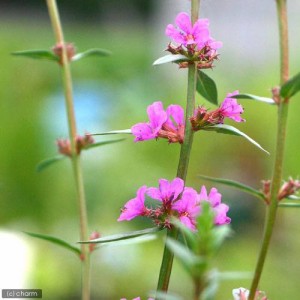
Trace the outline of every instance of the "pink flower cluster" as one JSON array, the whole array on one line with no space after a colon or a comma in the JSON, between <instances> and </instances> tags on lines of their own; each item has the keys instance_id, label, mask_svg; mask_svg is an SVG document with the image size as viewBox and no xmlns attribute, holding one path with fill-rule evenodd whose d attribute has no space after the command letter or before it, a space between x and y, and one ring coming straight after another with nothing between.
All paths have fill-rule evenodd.
<instances>
[{"instance_id":1,"label":"pink flower cluster","mask_svg":"<svg viewBox=\"0 0 300 300\"><path fill-rule=\"evenodd\" d=\"M213 111L209 111L202 106L198 107L195 111L193 117L190 118L191 123L194 131L196 131L208 126L219 124L223 124L225 118L229 118L237 122L242 122L246 121L240 117L244 110L241 105L237 103L237 99L231 97L239 94L239 91L235 91L232 93L228 93L227 96L221 104L220 107Z\"/></svg>"},{"instance_id":2,"label":"pink flower cluster","mask_svg":"<svg viewBox=\"0 0 300 300\"><path fill-rule=\"evenodd\" d=\"M153 139L163 138L168 139L169 143L177 143L175 142L183 143L184 137L184 111L182 107L178 105L171 105L164 111L162 102L158 101L148 106L147 111L149 122L143 123L139 123L131 127L131 131L135 138L135 142L143 141ZM229 118L237 122L244 122L240 115L244 112L242 106L238 104L236 99L230 97L239 94L238 90L232 93L228 93L227 96L221 104L220 107L213 111L209 111L202 106L198 107L195 111L193 116L189 119L195 132L205 127L223 123L225 118Z\"/></svg>"},{"instance_id":3,"label":"pink flower cluster","mask_svg":"<svg viewBox=\"0 0 300 300\"><path fill-rule=\"evenodd\" d=\"M164 110L162 102L158 101L150 105L147 109L147 113L149 118L149 122L145 123L139 123L131 127L132 134L136 137L134 141L142 141L152 139L156 139L160 137L168 139L169 143L183 142L184 130L184 111L182 107L178 105L171 105L165 110Z\"/></svg>"},{"instance_id":4,"label":"pink flower cluster","mask_svg":"<svg viewBox=\"0 0 300 300\"><path fill-rule=\"evenodd\" d=\"M175 43L175 45L169 43L168 51L174 54L182 54L186 56L193 61L197 61L197 66L199 69L208 68L212 67L213 60L217 59L217 54L216 50L222 47L222 43L214 40L210 35L209 28L209 19L201 19L197 20L193 25L190 18L190 17L186 12L182 12L177 15L175 20L176 26L169 24L166 29L166 35L172 39ZM180 66L183 67L187 66L187 63L180 63Z\"/></svg>"},{"instance_id":5,"label":"pink flower cluster","mask_svg":"<svg viewBox=\"0 0 300 300\"><path fill-rule=\"evenodd\" d=\"M201 203L204 201L209 202L215 214L215 224L220 225L229 223L232 220L226 215L229 209L229 207L225 204L221 203L221 194L213 187L208 195L207 190L203 185L199 194L192 188L184 186L184 181L179 178L175 178L172 182L165 179L159 179L159 188L143 186L138 189L136 197L128 201L123 208L117 221L131 220L136 217L141 216L147 217L153 220L156 225L168 228L171 227L170 219L174 216L179 218L180 222L192 230L196 230L196 219L199 214L201 214ZM147 207L145 204L145 200L146 196L158 201L154 207Z\"/></svg>"}]
</instances>

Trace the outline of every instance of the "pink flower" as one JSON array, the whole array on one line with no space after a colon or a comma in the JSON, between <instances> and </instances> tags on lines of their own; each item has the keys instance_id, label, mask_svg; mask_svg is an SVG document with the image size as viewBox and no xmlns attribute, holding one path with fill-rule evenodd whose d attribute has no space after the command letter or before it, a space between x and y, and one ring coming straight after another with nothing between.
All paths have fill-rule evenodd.
<instances>
[{"instance_id":1,"label":"pink flower","mask_svg":"<svg viewBox=\"0 0 300 300\"><path fill-rule=\"evenodd\" d=\"M137 197L132 199L127 202L122 210L120 217L119 216L118 221L122 221L126 220L129 221L138 216L143 216L147 211L147 209L144 204L145 200L145 195L147 188L146 186L142 186L137 192Z\"/></svg>"},{"instance_id":2,"label":"pink flower","mask_svg":"<svg viewBox=\"0 0 300 300\"><path fill-rule=\"evenodd\" d=\"M192 188L186 187L183 192L181 199L177 201L172 205L172 209L178 212L178 216L181 223L185 225L187 227L192 230L196 230L196 218L199 214L200 213L200 209L197 192Z\"/></svg>"},{"instance_id":3,"label":"pink flower","mask_svg":"<svg viewBox=\"0 0 300 300\"><path fill-rule=\"evenodd\" d=\"M231 219L225 214L228 212L229 208L226 204L221 203L221 199L222 195L218 192L216 188L212 188L209 194L207 194L206 186L202 186L200 193L198 198L200 202L205 201L209 202L211 206L215 213L215 219L214 221L216 225L221 225L230 223Z\"/></svg>"},{"instance_id":4,"label":"pink flower","mask_svg":"<svg viewBox=\"0 0 300 300\"><path fill-rule=\"evenodd\" d=\"M157 226L161 227L172 228L171 219L173 216L178 217L181 223L192 230L196 230L196 221L197 217L201 212L201 203L205 201L209 202L215 213L214 223L217 225L221 225L229 223L230 219L226 214L229 208L226 204L221 203L221 195L216 188L212 188L208 196L205 186L203 186L199 195L197 191L190 187L184 187L184 181L178 177L171 181L164 179L159 179L159 188L142 186L137 192L136 198L129 200L125 205L118 220L118 221L131 220L138 216L144 216L152 219ZM153 199L159 201L152 207L145 207L145 196L146 194Z\"/></svg>"},{"instance_id":5,"label":"pink flower","mask_svg":"<svg viewBox=\"0 0 300 300\"><path fill-rule=\"evenodd\" d=\"M167 205L175 201L182 192L184 188L184 181L180 178L175 178L173 181L169 182L168 180L164 179L160 179L159 182L159 188L156 188L152 187L148 188L147 193L151 198L161 201L165 205Z\"/></svg>"},{"instance_id":6,"label":"pink flower","mask_svg":"<svg viewBox=\"0 0 300 300\"><path fill-rule=\"evenodd\" d=\"M230 97L239 94L238 90L232 93L228 93L227 96L222 103L219 108L212 111L208 111L205 107L201 106L194 110L194 114L190 119L191 124L194 131L197 131L213 125L219 124L223 124L225 117L232 119L237 122L244 122L245 120L240 117L244 110L241 105L237 103L236 99Z\"/></svg>"},{"instance_id":7,"label":"pink flower","mask_svg":"<svg viewBox=\"0 0 300 300\"><path fill-rule=\"evenodd\" d=\"M246 120L242 119L240 115L244 111L241 105L237 103L237 99L233 98L230 97L239 94L239 91L235 91L232 93L228 93L227 96L222 103L219 109L219 112L222 117L227 117L237 122L242 122Z\"/></svg>"},{"instance_id":8,"label":"pink flower","mask_svg":"<svg viewBox=\"0 0 300 300\"><path fill-rule=\"evenodd\" d=\"M169 143L183 142L184 130L184 111L182 107L178 105L170 105L165 112L162 102L158 101L148 106L147 111L149 119L149 123L139 123L131 127L131 131L135 138L135 142L159 138L159 137L168 139Z\"/></svg>"},{"instance_id":9,"label":"pink flower","mask_svg":"<svg viewBox=\"0 0 300 300\"><path fill-rule=\"evenodd\" d=\"M208 19L198 19L193 26L191 20L187 13L182 12L177 15L175 20L176 26L169 24L166 29L166 35L172 39L176 43L183 46L187 47L190 45L198 46L198 50L200 50L206 46L210 46L211 49L215 50L221 47L223 43L214 41L210 36L209 29L209 23Z\"/></svg>"},{"instance_id":10,"label":"pink flower","mask_svg":"<svg viewBox=\"0 0 300 300\"><path fill-rule=\"evenodd\" d=\"M131 127L132 134L136 136L135 141L141 141L145 140L154 139L158 137L158 133L162 126L167 120L167 113L163 110L163 106L162 102L158 101L159 102L155 102L149 106L148 105L147 112L150 122L146 123L139 123Z\"/></svg>"}]
</instances>

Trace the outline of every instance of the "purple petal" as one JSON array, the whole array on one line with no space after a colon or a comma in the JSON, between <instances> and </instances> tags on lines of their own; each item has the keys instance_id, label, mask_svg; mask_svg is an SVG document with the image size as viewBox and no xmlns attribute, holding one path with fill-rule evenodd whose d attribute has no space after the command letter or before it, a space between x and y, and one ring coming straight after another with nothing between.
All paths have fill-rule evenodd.
<instances>
[{"instance_id":1,"label":"purple petal","mask_svg":"<svg viewBox=\"0 0 300 300\"><path fill-rule=\"evenodd\" d=\"M221 203L221 204L213 208L213 209L215 212L216 213L214 222L215 222L216 225L220 225L227 224L231 222L231 219L225 214L228 212L229 208L226 204Z\"/></svg>"},{"instance_id":2,"label":"purple petal","mask_svg":"<svg viewBox=\"0 0 300 300\"><path fill-rule=\"evenodd\" d=\"M216 188L212 188L208 196L208 200L211 204L213 208L214 207L220 204L221 203L221 199L222 195L220 194Z\"/></svg>"},{"instance_id":3,"label":"purple petal","mask_svg":"<svg viewBox=\"0 0 300 300\"><path fill-rule=\"evenodd\" d=\"M135 137L135 142L147 140L156 138L157 136L157 134L153 133L153 129L150 124L151 123L139 123L131 127L131 131L132 133Z\"/></svg>"},{"instance_id":4,"label":"purple petal","mask_svg":"<svg viewBox=\"0 0 300 300\"><path fill-rule=\"evenodd\" d=\"M206 187L203 185L201 188L201 190L199 196L199 201L205 200L207 201L208 199Z\"/></svg>"},{"instance_id":5,"label":"purple petal","mask_svg":"<svg viewBox=\"0 0 300 300\"><path fill-rule=\"evenodd\" d=\"M245 120L241 118L240 114L244 111L242 106L237 102L237 99L233 98L229 98L230 96L234 96L238 94L238 91L234 91L233 93L229 93L222 103L220 107L220 113L225 117L231 118L232 119L237 122L241 122Z\"/></svg>"},{"instance_id":6,"label":"purple petal","mask_svg":"<svg viewBox=\"0 0 300 300\"><path fill-rule=\"evenodd\" d=\"M169 180L163 179L159 179L159 188L148 188L147 193L151 198L161 201L166 202L176 200L183 190L184 186L184 182L183 180L179 178L175 178L172 182L167 181Z\"/></svg>"},{"instance_id":7,"label":"purple petal","mask_svg":"<svg viewBox=\"0 0 300 300\"><path fill-rule=\"evenodd\" d=\"M175 20L175 22L179 28L181 30L185 33L188 34L192 33L192 25L190 17L187 13L183 12L182 12L178 14Z\"/></svg>"},{"instance_id":8,"label":"purple petal","mask_svg":"<svg viewBox=\"0 0 300 300\"><path fill-rule=\"evenodd\" d=\"M185 44L186 42L186 41L183 35L171 24L169 24L166 29L165 34L172 39L173 39L174 42L180 44Z\"/></svg>"},{"instance_id":9,"label":"purple petal","mask_svg":"<svg viewBox=\"0 0 300 300\"><path fill-rule=\"evenodd\" d=\"M137 197L130 200L126 203L119 218L118 217L118 221L122 221L126 220L129 221L134 218L138 216L142 216L145 211L145 207L144 203L145 199L145 193L147 189L147 187L146 186L142 186L137 192Z\"/></svg>"},{"instance_id":10,"label":"purple petal","mask_svg":"<svg viewBox=\"0 0 300 300\"><path fill-rule=\"evenodd\" d=\"M179 217L180 222L193 231L197 230L196 229L195 224L195 220L192 219L187 216L183 215Z\"/></svg>"},{"instance_id":11,"label":"purple petal","mask_svg":"<svg viewBox=\"0 0 300 300\"><path fill-rule=\"evenodd\" d=\"M198 213L199 211L198 199L198 195L196 191L192 188L186 187L188 188L184 188L181 199L177 201L173 204L172 209L176 210L181 213L186 212L190 213L194 212L195 207L198 206L198 207L196 210Z\"/></svg>"},{"instance_id":12,"label":"purple petal","mask_svg":"<svg viewBox=\"0 0 300 300\"><path fill-rule=\"evenodd\" d=\"M168 117L166 124L167 124L172 127L170 128L177 129L175 128L179 125L184 125L184 109L179 105L171 105L167 108L166 112ZM177 126L175 127L170 117L172 117L175 122L176 122Z\"/></svg>"},{"instance_id":13,"label":"purple petal","mask_svg":"<svg viewBox=\"0 0 300 300\"><path fill-rule=\"evenodd\" d=\"M153 199L157 200L162 201L162 198L160 190L157 188L151 187L147 189L147 195Z\"/></svg>"},{"instance_id":14,"label":"purple petal","mask_svg":"<svg viewBox=\"0 0 300 300\"><path fill-rule=\"evenodd\" d=\"M147 111L147 112L152 129L154 134L157 134L160 129L161 129L162 125L166 122L167 118L167 113L164 111L162 102L160 101L158 101L148 106Z\"/></svg>"}]
</instances>

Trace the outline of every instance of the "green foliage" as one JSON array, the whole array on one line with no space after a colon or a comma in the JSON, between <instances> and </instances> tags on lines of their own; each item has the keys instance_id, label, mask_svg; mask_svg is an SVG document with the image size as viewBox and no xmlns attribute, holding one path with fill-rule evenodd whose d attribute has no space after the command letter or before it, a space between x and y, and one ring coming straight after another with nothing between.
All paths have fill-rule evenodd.
<instances>
[{"instance_id":1,"label":"green foliage","mask_svg":"<svg viewBox=\"0 0 300 300\"><path fill-rule=\"evenodd\" d=\"M22 51L12 52L12 55L19 56L21 56L36 59L40 59L53 61L58 62L60 58L51 51L47 50L24 50L26 51Z\"/></svg>"},{"instance_id":2,"label":"green foliage","mask_svg":"<svg viewBox=\"0 0 300 300\"><path fill-rule=\"evenodd\" d=\"M233 187L250 194L253 195L262 200L266 199L265 198L264 194L262 192L251 187L236 181L226 179L218 178L211 177L203 175L198 175L198 177L215 183L220 183L228 186Z\"/></svg>"},{"instance_id":3,"label":"green foliage","mask_svg":"<svg viewBox=\"0 0 300 300\"><path fill-rule=\"evenodd\" d=\"M40 239L45 240L49 242L60 246L78 255L82 254L81 253L80 249L76 248L78 247L73 246L65 241L56 237L51 236L47 235L34 233L28 232L23 232L26 234L32 237L34 237Z\"/></svg>"},{"instance_id":4,"label":"green foliage","mask_svg":"<svg viewBox=\"0 0 300 300\"><path fill-rule=\"evenodd\" d=\"M66 158L66 156L62 155L58 155L50 158L48 158L42 161L38 164L36 168L37 172L40 172L44 170L48 167L59 161L60 161Z\"/></svg>"},{"instance_id":5,"label":"green foliage","mask_svg":"<svg viewBox=\"0 0 300 300\"><path fill-rule=\"evenodd\" d=\"M300 203L279 203L278 206L280 207L295 208L300 208Z\"/></svg>"},{"instance_id":6,"label":"green foliage","mask_svg":"<svg viewBox=\"0 0 300 300\"><path fill-rule=\"evenodd\" d=\"M171 293L168 292L168 293L160 291L156 291L158 292L153 292L149 295L152 297L155 297L156 300L183 300L183 298L177 295L175 295Z\"/></svg>"},{"instance_id":7,"label":"green foliage","mask_svg":"<svg viewBox=\"0 0 300 300\"><path fill-rule=\"evenodd\" d=\"M213 79L212 79L206 74L202 71L198 69L197 76L197 84L196 88L198 93L211 103L217 105L218 105L218 96L217 87Z\"/></svg>"},{"instance_id":8,"label":"green foliage","mask_svg":"<svg viewBox=\"0 0 300 300\"><path fill-rule=\"evenodd\" d=\"M201 204L201 213L197 219L197 228L195 232L191 231L177 220L173 220L172 223L179 228L186 241L186 244L181 243L173 239L168 239L166 243L168 247L175 255L187 272L193 279L197 283L204 287L203 298L208 300L213 298L217 290L218 280L218 276L210 276L217 271L209 271L211 261L216 255L224 241L231 233L228 225L216 226L214 223L215 214L209 202L203 201Z\"/></svg>"},{"instance_id":9,"label":"green foliage","mask_svg":"<svg viewBox=\"0 0 300 300\"><path fill-rule=\"evenodd\" d=\"M73 61L77 61L83 59L81 58L94 57L104 57L108 56L112 54L111 51L104 49L89 49L84 52L75 54L72 58L71 60Z\"/></svg>"},{"instance_id":10,"label":"green foliage","mask_svg":"<svg viewBox=\"0 0 300 300\"><path fill-rule=\"evenodd\" d=\"M296 94L300 89L300 73L299 73L293 77L283 84L280 90L280 95L284 98L290 98Z\"/></svg>"},{"instance_id":11,"label":"green foliage","mask_svg":"<svg viewBox=\"0 0 300 300\"><path fill-rule=\"evenodd\" d=\"M167 63L171 62L175 62L186 61L187 59L187 57L183 55L179 54L169 54L162 57L161 57L154 61L153 65L158 65Z\"/></svg>"},{"instance_id":12,"label":"green foliage","mask_svg":"<svg viewBox=\"0 0 300 300\"><path fill-rule=\"evenodd\" d=\"M81 241L78 243L87 244L108 243L124 240L129 239L136 238L144 235L156 233L161 230L163 229L158 227L154 227L152 228L148 228L143 230L133 231L128 233L124 233L112 235L96 239L88 241Z\"/></svg>"},{"instance_id":13,"label":"green foliage","mask_svg":"<svg viewBox=\"0 0 300 300\"><path fill-rule=\"evenodd\" d=\"M267 151L259 144L247 135L236 128L230 125L222 124L216 124L218 125L208 126L203 128L203 130L210 131L215 131L218 133L228 134L238 136L244 137L246 139L251 143L260 149L268 154L271 154Z\"/></svg>"},{"instance_id":14,"label":"green foliage","mask_svg":"<svg viewBox=\"0 0 300 300\"><path fill-rule=\"evenodd\" d=\"M239 94L237 95L231 96L231 98L242 99L249 99L254 100L259 102L263 102L269 104L273 104L271 105L275 104L275 101L271 98L264 97L258 96L251 94Z\"/></svg>"},{"instance_id":15,"label":"green foliage","mask_svg":"<svg viewBox=\"0 0 300 300\"><path fill-rule=\"evenodd\" d=\"M127 129L123 130L117 130L105 132L97 133L92 134L93 136L102 135L120 134L131 134L131 129Z\"/></svg>"},{"instance_id":16,"label":"green foliage","mask_svg":"<svg viewBox=\"0 0 300 300\"><path fill-rule=\"evenodd\" d=\"M123 139L109 140L95 143L91 144L88 145L83 148L82 150L89 150L89 149L98 147L111 144L120 142L125 140L124 137Z\"/></svg>"}]
</instances>

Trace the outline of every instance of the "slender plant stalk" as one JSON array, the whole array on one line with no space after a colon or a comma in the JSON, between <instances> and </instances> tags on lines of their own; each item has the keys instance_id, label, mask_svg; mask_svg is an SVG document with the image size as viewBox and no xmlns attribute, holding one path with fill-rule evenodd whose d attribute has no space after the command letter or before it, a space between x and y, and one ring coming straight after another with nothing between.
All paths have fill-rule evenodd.
<instances>
[{"instance_id":1,"label":"slender plant stalk","mask_svg":"<svg viewBox=\"0 0 300 300\"><path fill-rule=\"evenodd\" d=\"M56 2L56 0L47 0L47 4L50 17L56 40L56 44L62 46L62 57L61 61L62 71L62 76L64 87L66 110L67 108L67 116L68 122L70 143L71 143L73 171L74 175L79 206L80 222L80 240L84 241L88 240L88 225L85 196L80 157L76 151L76 140L77 134L76 123L73 100L73 95L72 80L69 61L68 60L62 28ZM86 300L90 299L90 256L88 244L81 244L82 258L82 299Z\"/></svg>"},{"instance_id":2,"label":"slender plant stalk","mask_svg":"<svg viewBox=\"0 0 300 300\"><path fill-rule=\"evenodd\" d=\"M188 72L187 102L186 108L185 123L185 128L184 141L181 147L180 155L177 172L177 177L179 177L185 181L186 179L190 156L193 140L193 133L191 125L189 119L193 114L195 107L196 79L197 70L194 63L189 65ZM167 292L172 269L174 255L165 245L161 267L159 277L157 289L158 290ZM193 24L198 18L199 12L199 0L192 0L191 7L191 16ZM169 238L178 239L179 230L175 227L170 230L168 230L167 239Z\"/></svg>"},{"instance_id":3,"label":"slender plant stalk","mask_svg":"<svg viewBox=\"0 0 300 300\"><path fill-rule=\"evenodd\" d=\"M277 195L281 185L282 176L282 172L286 134L288 111L288 99L282 99L279 105L278 113L277 132L276 153L273 170L273 174L271 190L271 197L270 204L267 210L264 232L263 239L257 263L250 291L249 300L254 300L256 291L258 286L264 265L274 227L278 205L278 199ZM278 17L280 42L280 59L281 63L280 78L281 85L287 81L289 76L288 40L287 12L286 5L286 0L276 0Z\"/></svg>"}]
</instances>

